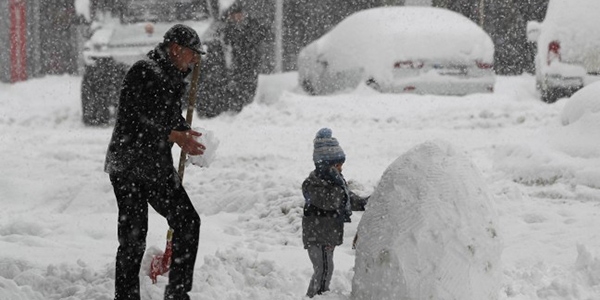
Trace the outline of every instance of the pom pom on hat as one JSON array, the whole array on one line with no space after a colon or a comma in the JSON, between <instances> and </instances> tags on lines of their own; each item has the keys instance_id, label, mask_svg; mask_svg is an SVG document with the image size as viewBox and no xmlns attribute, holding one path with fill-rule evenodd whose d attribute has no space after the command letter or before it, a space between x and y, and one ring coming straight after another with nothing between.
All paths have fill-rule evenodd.
<instances>
[{"instance_id":1,"label":"pom pom on hat","mask_svg":"<svg viewBox=\"0 0 600 300\"><path fill-rule=\"evenodd\" d=\"M328 165L332 165L338 163L343 163L345 160L345 154L338 142L336 138L332 137L332 130L328 128L321 128L317 133L313 142L314 142L313 160L316 165L321 164Z\"/></svg>"},{"instance_id":2,"label":"pom pom on hat","mask_svg":"<svg viewBox=\"0 0 600 300\"><path fill-rule=\"evenodd\" d=\"M317 139L322 138L332 138L332 130L329 128L321 128L317 133L315 138Z\"/></svg>"}]
</instances>

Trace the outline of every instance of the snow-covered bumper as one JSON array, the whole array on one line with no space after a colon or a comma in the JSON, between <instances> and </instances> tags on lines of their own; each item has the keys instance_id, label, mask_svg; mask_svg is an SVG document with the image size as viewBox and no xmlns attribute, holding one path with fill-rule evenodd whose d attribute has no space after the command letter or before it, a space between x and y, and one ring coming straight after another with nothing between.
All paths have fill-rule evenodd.
<instances>
[{"instance_id":1,"label":"snow-covered bumper","mask_svg":"<svg viewBox=\"0 0 600 300\"><path fill-rule=\"evenodd\" d=\"M431 71L423 73L405 74L391 78L383 78L374 76L366 75L362 69L354 69L335 72L329 72L326 70L315 68L310 69L304 69L309 71L299 72L299 83L304 90L316 95L329 94L355 88L362 82L375 89L383 93L409 93L424 94L447 95L465 95L475 93L488 93L493 92L496 79L493 71L483 71L469 72L460 75L452 74L442 74L437 71Z\"/></svg>"},{"instance_id":2,"label":"snow-covered bumper","mask_svg":"<svg viewBox=\"0 0 600 300\"><path fill-rule=\"evenodd\" d=\"M385 86L381 86L382 92L399 93L431 94L440 95L466 95L476 93L489 93L494 91L495 79L494 75L482 77L460 77L438 76L423 76L411 78L394 80L390 85Z\"/></svg>"},{"instance_id":3,"label":"snow-covered bumper","mask_svg":"<svg viewBox=\"0 0 600 300\"><path fill-rule=\"evenodd\" d=\"M588 72L581 64L571 64L559 62L554 62L543 70L544 78L544 83L546 88L555 88L576 90L582 87L597 81L600 81L600 72Z\"/></svg>"}]
</instances>

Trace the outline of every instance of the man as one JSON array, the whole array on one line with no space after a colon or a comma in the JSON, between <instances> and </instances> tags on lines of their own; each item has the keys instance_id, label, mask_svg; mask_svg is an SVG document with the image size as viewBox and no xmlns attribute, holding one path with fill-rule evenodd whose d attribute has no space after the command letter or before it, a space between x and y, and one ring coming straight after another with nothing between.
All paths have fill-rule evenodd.
<instances>
[{"instance_id":1,"label":"man","mask_svg":"<svg viewBox=\"0 0 600 300\"><path fill-rule=\"evenodd\" d=\"M229 9L226 15L226 23L223 34L224 44L231 50L231 61L228 91L232 110L237 112L241 111L244 106L252 102L257 87L259 70L261 61L261 45L266 39L268 30L256 19L250 16L248 12L244 7L241 1L237 1Z\"/></svg>"},{"instance_id":2,"label":"man","mask_svg":"<svg viewBox=\"0 0 600 300\"><path fill-rule=\"evenodd\" d=\"M269 31L267 27L261 24L259 20L251 15L244 6L244 2L236 0L207 31L216 38L207 41L209 51L201 70L202 85L199 90L202 101L198 104L197 114L201 117L215 117L227 111L240 112L244 106L252 102L256 92L264 47Z\"/></svg>"},{"instance_id":3,"label":"man","mask_svg":"<svg viewBox=\"0 0 600 300\"><path fill-rule=\"evenodd\" d=\"M164 41L147 54L148 58L137 62L130 68L124 80L120 96L116 122L106 157L105 170L110 176L118 206L118 235L119 245L116 259L115 300L140 299L139 274L141 261L144 253L148 222L148 203L167 220L168 224L174 231L172 239L172 262L170 267L169 282L165 290L165 299L189 299L188 293L192 287L193 274L199 240L200 218L190 200L173 165L171 149L175 142L183 151L191 155L203 154L204 146L194 139L201 134L189 128L181 114L181 100L186 88L184 78L191 72L191 66L204 54L198 34L190 27L179 24L169 29L164 36Z\"/></svg>"}]
</instances>

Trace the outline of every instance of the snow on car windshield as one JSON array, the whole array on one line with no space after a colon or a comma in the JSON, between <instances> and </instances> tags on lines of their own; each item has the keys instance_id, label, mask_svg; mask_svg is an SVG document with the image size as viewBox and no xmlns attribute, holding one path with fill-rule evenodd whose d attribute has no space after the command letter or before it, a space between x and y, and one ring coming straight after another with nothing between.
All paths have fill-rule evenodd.
<instances>
[{"instance_id":1,"label":"snow on car windshield","mask_svg":"<svg viewBox=\"0 0 600 300\"><path fill-rule=\"evenodd\" d=\"M125 22L141 22L145 21L162 22L169 22L175 20L183 21L184 20L198 20L207 16L206 4L199 0L180 0L174 1L152 0L129 0L125 5L123 12L122 20Z\"/></svg>"},{"instance_id":2,"label":"snow on car windshield","mask_svg":"<svg viewBox=\"0 0 600 300\"><path fill-rule=\"evenodd\" d=\"M361 11L350 16L319 40L317 45L320 53L335 53L335 57L324 57L331 67L338 69L361 67L369 68L372 74L388 71L395 61L402 60L427 59L432 60L450 58L455 61L471 61L480 60L493 62L494 46L489 36L477 25L465 17L453 12L443 9L428 7L384 7Z\"/></svg>"}]
</instances>

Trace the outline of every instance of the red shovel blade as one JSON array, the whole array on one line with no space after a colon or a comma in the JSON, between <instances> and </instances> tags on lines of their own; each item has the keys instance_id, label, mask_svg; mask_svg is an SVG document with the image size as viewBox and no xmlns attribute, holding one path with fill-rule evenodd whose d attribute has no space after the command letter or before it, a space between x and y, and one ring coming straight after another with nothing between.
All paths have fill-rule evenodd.
<instances>
[{"instance_id":1,"label":"red shovel blade","mask_svg":"<svg viewBox=\"0 0 600 300\"><path fill-rule=\"evenodd\" d=\"M154 255L151 262L150 269L150 275L149 275L152 281L152 283L156 283L157 282L157 278L159 275L163 275L169 271L169 267L171 258L170 255L164 255L167 253L159 255Z\"/></svg>"},{"instance_id":2,"label":"red shovel blade","mask_svg":"<svg viewBox=\"0 0 600 300\"><path fill-rule=\"evenodd\" d=\"M156 283L158 275L163 275L168 272L171 263L172 249L172 229L169 229L167 236L167 240L165 252L163 254L155 255L152 258L150 265L150 276L152 283Z\"/></svg>"}]
</instances>

